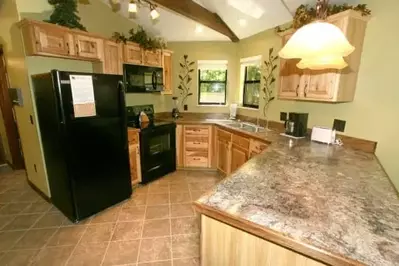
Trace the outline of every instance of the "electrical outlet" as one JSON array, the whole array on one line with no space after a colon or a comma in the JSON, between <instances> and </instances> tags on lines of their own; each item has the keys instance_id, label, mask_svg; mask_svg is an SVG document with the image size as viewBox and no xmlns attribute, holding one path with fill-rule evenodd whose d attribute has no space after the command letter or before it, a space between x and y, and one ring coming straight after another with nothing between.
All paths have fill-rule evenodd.
<instances>
[{"instance_id":1,"label":"electrical outlet","mask_svg":"<svg viewBox=\"0 0 399 266\"><path fill-rule=\"evenodd\" d=\"M340 132L344 132L346 124L346 121L337 119L334 119L333 125L333 129L335 129L335 130Z\"/></svg>"},{"instance_id":2,"label":"electrical outlet","mask_svg":"<svg viewBox=\"0 0 399 266\"><path fill-rule=\"evenodd\" d=\"M287 112L280 112L280 121L287 121Z\"/></svg>"}]
</instances>

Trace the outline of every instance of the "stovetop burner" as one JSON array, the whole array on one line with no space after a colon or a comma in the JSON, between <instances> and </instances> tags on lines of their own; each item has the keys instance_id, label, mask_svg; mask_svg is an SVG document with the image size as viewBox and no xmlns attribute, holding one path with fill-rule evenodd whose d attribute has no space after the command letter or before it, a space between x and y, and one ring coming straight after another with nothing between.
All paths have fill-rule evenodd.
<instances>
[{"instance_id":1,"label":"stovetop burner","mask_svg":"<svg viewBox=\"0 0 399 266\"><path fill-rule=\"evenodd\" d=\"M161 122L155 121L154 114L154 109L153 105L141 105L139 106L130 106L126 108L127 110L127 126L129 127L138 128L142 130L151 129L153 129L157 127L161 127L176 124L173 122ZM149 119L149 123L145 123L141 124L139 120L140 114L142 112L146 113Z\"/></svg>"}]
</instances>

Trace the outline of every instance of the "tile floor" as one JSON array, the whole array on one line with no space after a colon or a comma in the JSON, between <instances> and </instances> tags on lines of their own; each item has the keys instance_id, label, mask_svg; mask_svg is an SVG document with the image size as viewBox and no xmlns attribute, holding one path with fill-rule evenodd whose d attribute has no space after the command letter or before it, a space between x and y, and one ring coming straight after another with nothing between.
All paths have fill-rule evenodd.
<instances>
[{"instance_id":1,"label":"tile floor","mask_svg":"<svg viewBox=\"0 0 399 266\"><path fill-rule=\"evenodd\" d=\"M24 170L5 173L0 173L0 265L106 265L189 266L199 265L199 219L192 206L192 201L196 199L208 189L214 186L221 179L216 172L192 171L179 171L164 177L145 186L141 186L135 189L130 199L100 213L78 224L73 224L53 206L45 201L34 191L27 184Z\"/></svg>"}]
</instances>

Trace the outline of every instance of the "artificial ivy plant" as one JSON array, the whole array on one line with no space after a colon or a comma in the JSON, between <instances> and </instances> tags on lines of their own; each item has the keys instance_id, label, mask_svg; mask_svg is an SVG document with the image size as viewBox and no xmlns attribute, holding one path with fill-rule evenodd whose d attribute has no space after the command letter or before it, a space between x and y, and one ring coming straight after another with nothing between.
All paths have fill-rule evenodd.
<instances>
[{"instance_id":1,"label":"artificial ivy plant","mask_svg":"<svg viewBox=\"0 0 399 266\"><path fill-rule=\"evenodd\" d=\"M74 28L86 31L86 29L80 22L80 17L76 14L78 13L77 6L77 0L48 0L48 3L53 6L54 6L54 10L49 19L44 21L50 23L68 27L74 29Z\"/></svg>"},{"instance_id":2,"label":"artificial ivy plant","mask_svg":"<svg viewBox=\"0 0 399 266\"><path fill-rule=\"evenodd\" d=\"M293 20L293 22L291 26L287 28L283 29L280 26L276 27L276 32L281 32L291 28L297 29L307 24L308 24L317 19L315 6L305 5L300 5L296 10ZM367 4L359 4L355 6L350 5L346 4L336 5L337 4L332 5L328 5L327 10L327 16L333 15L347 10L353 10L361 13L362 16L367 16L371 15L371 10L367 8Z\"/></svg>"},{"instance_id":3,"label":"artificial ivy plant","mask_svg":"<svg viewBox=\"0 0 399 266\"><path fill-rule=\"evenodd\" d=\"M267 112L270 104L275 98L273 88L274 90L274 85L276 81L275 72L277 68L277 64L278 56L274 54L274 48L270 48L267 60L264 61L264 66L265 70L264 71L265 75L263 77L263 86L262 90L263 90L265 104L263 108L263 113L266 118L267 116Z\"/></svg>"},{"instance_id":4,"label":"artificial ivy plant","mask_svg":"<svg viewBox=\"0 0 399 266\"><path fill-rule=\"evenodd\" d=\"M193 64L194 66L195 62L188 59L188 55L184 55L180 63L179 83L178 88L180 91L180 95L182 99L181 105L182 104L184 108L184 110L187 110L187 105L185 104L186 102L188 97L193 95L194 94L190 92L190 88L192 80L193 80L192 75L194 71Z\"/></svg>"},{"instance_id":5,"label":"artificial ivy plant","mask_svg":"<svg viewBox=\"0 0 399 266\"><path fill-rule=\"evenodd\" d=\"M141 25L136 29L132 28L129 32L130 37L126 37L123 33L115 32L114 33L112 37L116 42L121 42L125 43L128 41L134 42L139 44L141 48L148 50L165 49L166 47L166 43L164 39L155 37L150 37Z\"/></svg>"}]
</instances>

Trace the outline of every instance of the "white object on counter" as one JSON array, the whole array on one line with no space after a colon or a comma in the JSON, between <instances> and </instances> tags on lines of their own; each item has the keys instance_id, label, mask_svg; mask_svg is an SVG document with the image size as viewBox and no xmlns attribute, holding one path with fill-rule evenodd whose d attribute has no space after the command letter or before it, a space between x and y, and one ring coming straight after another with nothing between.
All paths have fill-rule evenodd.
<instances>
[{"instance_id":1,"label":"white object on counter","mask_svg":"<svg viewBox=\"0 0 399 266\"><path fill-rule=\"evenodd\" d=\"M333 144L335 143L336 135L336 131L330 128L320 127L316 126L312 128L311 140L314 141L329 144Z\"/></svg>"},{"instance_id":2,"label":"white object on counter","mask_svg":"<svg viewBox=\"0 0 399 266\"><path fill-rule=\"evenodd\" d=\"M238 105L236 104L230 104L230 119L235 120L237 115L237 109Z\"/></svg>"}]
</instances>

